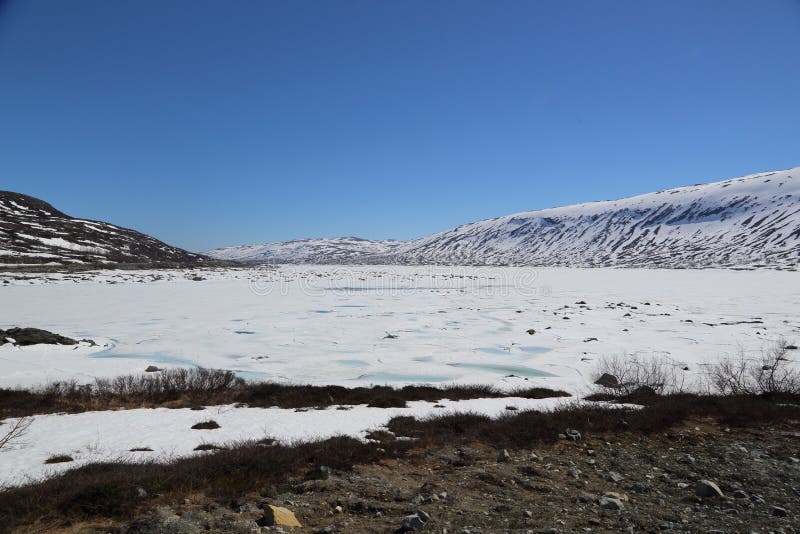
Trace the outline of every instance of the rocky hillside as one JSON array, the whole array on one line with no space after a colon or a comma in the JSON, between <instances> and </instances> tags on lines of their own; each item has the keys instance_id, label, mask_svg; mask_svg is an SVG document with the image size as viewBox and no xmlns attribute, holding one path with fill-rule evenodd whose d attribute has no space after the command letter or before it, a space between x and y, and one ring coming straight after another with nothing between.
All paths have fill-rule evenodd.
<instances>
[{"instance_id":1,"label":"rocky hillside","mask_svg":"<svg viewBox=\"0 0 800 534\"><path fill-rule=\"evenodd\" d=\"M295 241L248 247L233 247L210 252L211 256L255 262L300 263L445 264L488 265L660 267L675 268L727 267L796 269L800 261L800 168L763 173L724 181L673 189L617 200L595 202L520 213L464 225L412 241L373 242L349 238Z\"/></svg>"},{"instance_id":2,"label":"rocky hillside","mask_svg":"<svg viewBox=\"0 0 800 534\"><path fill-rule=\"evenodd\" d=\"M0 191L0 264L3 268L16 267L26 268L45 266L96 266L113 267L119 265L191 265L209 263L209 258L174 247L141 233L102 222L75 218L61 212L42 200L14 192Z\"/></svg>"},{"instance_id":3,"label":"rocky hillside","mask_svg":"<svg viewBox=\"0 0 800 534\"><path fill-rule=\"evenodd\" d=\"M234 246L209 251L208 255L214 258L252 263L292 263L331 264L356 262L363 258L368 257L389 255L403 242L391 240L375 241L352 237L308 239L254 245Z\"/></svg>"}]
</instances>

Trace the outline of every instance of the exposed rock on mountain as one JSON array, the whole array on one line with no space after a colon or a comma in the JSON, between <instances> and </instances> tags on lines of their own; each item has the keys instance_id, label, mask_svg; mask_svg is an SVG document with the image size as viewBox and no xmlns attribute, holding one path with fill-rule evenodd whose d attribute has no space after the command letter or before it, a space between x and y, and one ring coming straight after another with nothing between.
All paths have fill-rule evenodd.
<instances>
[{"instance_id":1,"label":"exposed rock on mountain","mask_svg":"<svg viewBox=\"0 0 800 534\"><path fill-rule=\"evenodd\" d=\"M112 267L122 265L163 266L177 265L184 266L209 263L209 258L171 246L144 234L103 222L74 218L61 212L42 200L14 192L0 191L0 267L75 266L95 266Z\"/></svg>"}]
</instances>

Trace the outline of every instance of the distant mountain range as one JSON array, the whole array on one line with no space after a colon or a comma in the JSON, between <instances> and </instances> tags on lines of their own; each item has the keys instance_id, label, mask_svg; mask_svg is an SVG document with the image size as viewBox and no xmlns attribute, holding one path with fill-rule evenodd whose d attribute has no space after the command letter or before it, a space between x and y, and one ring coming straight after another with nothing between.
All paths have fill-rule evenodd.
<instances>
[{"instance_id":1,"label":"distant mountain range","mask_svg":"<svg viewBox=\"0 0 800 534\"><path fill-rule=\"evenodd\" d=\"M145 234L103 222L75 218L63 213L44 201L14 192L0 191L0 268L14 267L22 268L57 266L88 266L107 267L130 266L189 266L209 264L216 262L205 256L170 246Z\"/></svg>"},{"instance_id":2,"label":"distant mountain range","mask_svg":"<svg viewBox=\"0 0 800 534\"><path fill-rule=\"evenodd\" d=\"M366 257L380 257L390 255L405 242L390 240L375 241L352 237L306 239L255 245L248 245L228 247L213 250L207 254L218 259L232 260L248 263L294 263L331 264L357 262Z\"/></svg>"},{"instance_id":3,"label":"distant mountain range","mask_svg":"<svg viewBox=\"0 0 800 534\"><path fill-rule=\"evenodd\" d=\"M595 202L520 213L467 224L426 237L409 241L370 241L353 238L318 239L218 249L207 252L211 257L253 262L296 263L346 263L512 265L594 267L600 266L681 268L688 267L762 267L796 269L800 263L800 167L788 170L762 173L719 182L683 187L616 200Z\"/></svg>"},{"instance_id":4,"label":"distant mountain range","mask_svg":"<svg viewBox=\"0 0 800 534\"><path fill-rule=\"evenodd\" d=\"M16 193L0 191L0 268L75 267L142 267L210 265L228 261L249 263L514 265L595 267L599 266L684 268L691 267L772 268L797 270L800 260L800 167L783 171L767 172L719 182L673 189L621 199L525 212L471 223L412 241L373 241L352 237L313 239L220 248L203 255L173 247L139 232L107 223L70 217L42 200Z\"/></svg>"}]
</instances>

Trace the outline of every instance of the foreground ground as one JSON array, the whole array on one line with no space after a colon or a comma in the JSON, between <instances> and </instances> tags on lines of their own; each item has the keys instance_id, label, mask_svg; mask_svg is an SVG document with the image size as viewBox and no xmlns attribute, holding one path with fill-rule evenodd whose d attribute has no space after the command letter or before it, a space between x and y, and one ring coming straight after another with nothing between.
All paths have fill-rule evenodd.
<instances>
[{"instance_id":1,"label":"foreground ground","mask_svg":"<svg viewBox=\"0 0 800 534\"><path fill-rule=\"evenodd\" d=\"M588 410L573 408L554 415L523 413L494 421L475 416L454 416L424 423L400 417L387 425L393 431L372 435L373 443L335 441L299 450L263 448L208 453L207 459L184 460L158 472L147 467L84 469L62 480L0 494L0 512L6 520L20 522L19 532L265 532L396 532L405 517L422 511L431 517L421 529L428 532L797 532L800 528L800 409L761 401L693 398L656 404L643 410ZM295 513L303 527L257 526L267 504L284 507ZM703 479L717 484L723 496L698 497L696 484ZM581 428L581 437L573 440L557 434L564 425ZM31 525L22 518L27 514L40 517ZM281 475L269 462L270 458L281 464ZM36 510L19 510L27 504ZM129 493L113 488L130 487Z\"/></svg>"},{"instance_id":2,"label":"foreground ground","mask_svg":"<svg viewBox=\"0 0 800 534\"><path fill-rule=\"evenodd\" d=\"M338 472L323 480L298 481L288 490L266 495L246 495L230 502L218 502L199 494L190 496L184 505L157 507L127 525L113 522L85 523L66 530L96 532L270 532L276 527L257 528L255 521L262 515L257 505L264 500L293 510L305 527L287 530L302 532L392 532L400 526L403 517L422 509L431 516L425 532L608 532L612 531L745 532L797 532L800 528L800 464L795 458L800 452L800 426L732 431L705 421L694 421L687 425L650 437L626 435L598 435L577 443L565 441L532 449L513 450L507 462L498 462L498 450L476 443L462 447L437 447L418 451L406 458L384 460L375 465L357 466L353 472ZM702 499L695 496L695 483L701 478L716 481L726 497ZM613 491L623 504L622 511L603 509L597 499Z\"/></svg>"}]
</instances>

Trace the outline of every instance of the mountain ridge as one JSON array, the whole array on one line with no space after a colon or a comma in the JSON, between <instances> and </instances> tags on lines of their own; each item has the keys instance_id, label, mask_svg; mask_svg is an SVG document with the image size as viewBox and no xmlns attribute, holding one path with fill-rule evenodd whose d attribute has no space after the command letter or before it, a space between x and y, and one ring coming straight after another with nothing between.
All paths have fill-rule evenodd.
<instances>
[{"instance_id":1,"label":"mountain ridge","mask_svg":"<svg viewBox=\"0 0 800 534\"><path fill-rule=\"evenodd\" d=\"M739 267L763 267L795 269L800 261L800 167L779 171L770 171L719 181L667 189L620 199L599 201L523 212L468 223L424 237L398 243L387 252L352 254L332 263L446 264L599 267L664 267L668 268ZM314 254L307 252L304 257L288 257L286 263L298 263ZM209 256L220 257L218 251L209 251Z\"/></svg>"},{"instance_id":2,"label":"mountain ridge","mask_svg":"<svg viewBox=\"0 0 800 534\"><path fill-rule=\"evenodd\" d=\"M25 194L8 191L0 191L0 266L8 268L64 267L173 266L190 266L214 263L210 258L172 246L140 232L101 221L72 217L57 209L47 202Z\"/></svg>"}]
</instances>

